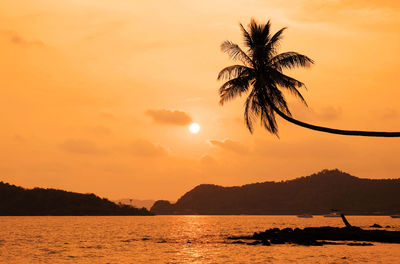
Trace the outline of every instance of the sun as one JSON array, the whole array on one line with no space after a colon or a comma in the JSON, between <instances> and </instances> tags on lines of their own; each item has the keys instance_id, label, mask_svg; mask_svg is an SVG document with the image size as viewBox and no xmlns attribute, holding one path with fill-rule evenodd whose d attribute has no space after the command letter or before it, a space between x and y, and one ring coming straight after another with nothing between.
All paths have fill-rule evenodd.
<instances>
[{"instance_id":1,"label":"sun","mask_svg":"<svg viewBox=\"0 0 400 264\"><path fill-rule=\"evenodd\" d=\"M191 123L189 127L189 131L194 134L198 133L200 130L200 125L197 123Z\"/></svg>"}]
</instances>

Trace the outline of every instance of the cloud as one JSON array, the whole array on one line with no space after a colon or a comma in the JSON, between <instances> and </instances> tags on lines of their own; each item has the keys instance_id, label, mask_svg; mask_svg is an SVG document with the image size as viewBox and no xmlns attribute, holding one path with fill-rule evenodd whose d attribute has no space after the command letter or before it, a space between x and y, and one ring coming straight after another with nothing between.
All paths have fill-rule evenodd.
<instances>
[{"instance_id":1,"label":"cloud","mask_svg":"<svg viewBox=\"0 0 400 264\"><path fill-rule=\"evenodd\" d=\"M78 154L94 155L103 154L106 152L103 150L98 148L94 142L88 140L82 139L69 139L60 144L60 148L66 152Z\"/></svg>"},{"instance_id":2,"label":"cloud","mask_svg":"<svg viewBox=\"0 0 400 264\"><path fill-rule=\"evenodd\" d=\"M337 106L325 106L309 108L306 108L298 103L293 103L291 109L292 107L292 112L295 118L308 120L315 121L332 121L340 119L342 115L342 111L341 107Z\"/></svg>"},{"instance_id":3,"label":"cloud","mask_svg":"<svg viewBox=\"0 0 400 264\"><path fill-rule=\"evenodd\" d=\"M113 121L117 120L117 117L114 115L110 113L103 112L99 114L100 118L107 120Z\"/></svg>"},{"instance_id":4,"label":"cloud","mask_svg":"<svg viewBox=\"0 0 400 264\"><path fill-rule=\"evenodd\" d=\"M335 21L335 23L344 23L348 26L347 20L351 21L351 26L361 26L372 25L377 23L381 24L385 24L389 21L398 23L398 14L400 10L400 5L397 1L375 0L342 0L326 1L306 0L299 6L302 6L295 17L301 20L305 21L322 22ZM382 31L381 27L376 28Z\"/></svg>"},{"instance_id":5,"label":"cloud","mask_svg":"<svg viewBox=\"0 0 400 264\"><path fill-rule=\"evenodd\" d=\"M227 139L223 141L214 140L210 140L210 143L215 146L219 147L225 150L226 150L239 154L247 154L250 152L248 148L238 142Z\"/></svg>"},{"instance_id":6,"label":"cloud","mask_svg":"<svg viewBox=\"0 0 400 264\"><path fill-rule=\"evenodd\" d=\"M295 160L314 160L317 165L319 160L338 160L338 155L343 159L352 159L355 150L347 143L342 140L328 137L325 135L318 134L311 138L298 141L272 141L258 140L255 142L254 153L263 158L292 161Z\"/></svg>"},{"instance_id":7,"label":"cloud","mask_svg":"<svg viewBox=\"0 0 400 264\"><path fill-rule=\"evenodd\" d=\"M189 102L196 102L201 101L204 99L200 97L189 97L191 98L186 98L186 100L184 101Z\"/></svg>"},{"instance_id":8,"label":"cloud","mask_svg":"<svg viewBox=\"0 0 400 264\"><path fill-rule=\"evenodd\" d=\"M26 141L26 138L23 136L19 134L14 134L14 141L19 142L17 143L22 143Z\"/></svg>"},{"instance_id":9,"label":"cloud","mask_svg":"<svg viewBox=\"0 0 400 264\"><path fill-rule=\"evenodd\" d=\"M98 126L90 127L89 126L89 131L94 134L99 135L110 135L112 134L112 130L109 128L105 126L99 125Z\"/></svg>"},{"instance_id":10,"label":"cloud","mask_svg":"<svg viewBox=\"0 0 400 264\"><path fill-rule=\"evenodd\" d=\"M203 155L200 159L200 163L205 166L213 166L217 164L217 162L215 158L208 154Z\"/></svg>"},{"instance_id":11,"label":"cloud","mask_svg":"<svg viewBox=\"0 0 400 264\"><path fill-rule=\"evenodd\" d=\"M316 6L334 9L338 10L339 9L345 7L355 9L362 9L381 8L400 9L400 3L390 0L345 0L325 1L317 1L313 0L308 2L315 3L313 4L320 3Z\"/></svg>"},{"instance_id":12,"label":"cloud","mask_svg":"<svg viewBox=\"0 0 400 264\"><path fill-rule=\"evenodd\" d=\"M39 40L31 41L27 40L19 35L19 34L13 31L0 31L1 34L6 36L9 40L12 43L18 45L25 45L40 46L44 46L44 44L43 42Z\"/></svg>"},{"instance_id":13,"label":"cloud","mask_svg":"<svg viewBox=\"0 0 400 264\"><path fill-rule=\"evenodd\" d=\"M383 110L381 114L380 115L382 119L387 120L391 120L399 118L400 116L397 110L390 108L386 108L388 109Z\"/></svg>"},{"instance_id":14,"label":"cloud","mask_svg":"<svg viewBox=\"0 0 400 264\"><path fill-rule=\"evenodd\" d=\"M132 155L136 156L155 157L165 156L169 153L168 152L164 146L154 144L147 140L139 139L135 141L130 145L129 151Z\"/></svg>"},{"instance_id":15,"label":"cloud","mask_svg":"<svg viewBox=\"0 0 400 264\"><path fill-rule=\"evenodd\" d=\"M192 118L186 113L181 111L176 110L174 111L162 109L160 110L146 110L145 114L151 117L154 123L164 124L165 125L169 125L184 126L189 124L192 122Z\"/></svg>"},{"instance_id":16,"label":"cloud","mask_svg":"<svg viewBox=\"0 0 400 264\"><path fill-rule=\"evenodd\" d=\"M318 111L316 114L319 119L326 121L332 121L338 119L342 114L342 109L339 107L327 106Z\"/></svg>"}]
</instances>

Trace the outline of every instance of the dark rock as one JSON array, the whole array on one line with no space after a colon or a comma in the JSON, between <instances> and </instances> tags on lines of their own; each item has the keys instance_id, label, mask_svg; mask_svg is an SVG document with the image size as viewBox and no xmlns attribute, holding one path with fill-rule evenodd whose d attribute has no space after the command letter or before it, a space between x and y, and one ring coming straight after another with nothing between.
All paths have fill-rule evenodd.
<instances>
[{"instance_id":1,"label":"dark rock","mask_svg":"<svg viewBox=\"0 0 400 264\"><path fill-rule=\"evenodd\" d=\"M285 240L277 238L274 238L270 240L270 243L273 244L285 244L286 243Z\"/></svg>"},{"instance_id":2,"label":"dark rock","mask_svg":"<svg viewBox=\"0 0 400 264\"><path fill-rule=\"evenodd\" d=\"M346 245L351 246L373 246L373 244L371 243L363 243L349 242L351 243L347 243Z\"/></svg>"},{"instance_id":3,"label":"dark rock","mask_svg":"<svg viewBox=\"0 0 400 264\"><path fill-rule=\"evenodd\" d=\"M350 231L350 230L353 231L359 231L363 230L359 227L355 226L352 226L348 227L344 227L343 229Z\"/></svg>"},{"instance_id":4,"label":"dark rock","mask_svg":"<svg viewBox=\"0 0 400 264\"><path fill-rule=\"evenodd\" d=\"M314 241L310 244L308 245L313 246L322 246L325 244L322 242L318 241Z\"/></svg>"},{"instance_id":5,"label":"dark rock","mask_svg":"<svg viewBox=\"0 0 400 264\"><path fill-rule=\"evenodd\" d=\"M233 241L232 244L246 244L246 242L239 240L237 241Z\"/></svg>"},{"instance_id":6,"label":"dark rock","mask_svg":"<svg viewBox=\"0 0 400 264\"><path fill-rule=\"evenodd\" d=\"M263 240L262 243L263 246L269 246L272 244L267 240Z\"/></svg>"},{"instance_id":7,"label":"dark rock","mask_svg":"<svg viewBox=\"0 0 400 264\"><path fill-rule=\"evenodd\" d=\"M293 229L291 228L285 228L280 231L286 233L293 232Z\"/></svg>"},{"instance_id":8,"label":"dark rock","mask_svg":"<svg viewBox=\"0 0 400 264\"><path fill-rule=\"evenodd\" d=\"M254 235L252 236L231 236L226 239L228 239L232 240L245 239L254 239Z\"/></svg>"},{"instance_id":9,"label":"dark rock","mask_svg":"<svg viewBox=\"0 0 400 264\"><path fill-rule=\"evenodd\" d=\"M254 233L253 236L247 236L235 237L235 239L244 239L262 241L259 243L272 244L282 244L289 243L310 246L318 246L326 244L342 244L344 243L326 242L327 241L362 241L388 243L400 243L400 231L376 230L364 230L358 227L346 227L342 228L325 226L327 227L309 227L302 229L297 228L293 230L286 228L281 230L276 228L265 230L265 232ZM234 239L234 237L229 237L229 239Z\"/></svg>"},{"instance_id":10,"label":"dark rock","mask_svg":"<svg viewBox=\"0 0 400 264\"><path fill-rule=\"evenodd\" d=\"M305 239L299 238L301 239L293 240L292 242L299 245L310 246L322 246L323 244L324 243L314 240L316 239L304 238Z\"/></svg>"},{"instance_id":11,"label":"dark rock","mask_svg":"<svg viewBox=\"0 0 400 264\"><path fill-rule=\"evenodd\" d=\"M253 238L256 239L262 239L262 232L258 233L256 231L253 235Z\"/></svg>"},{"instance_id":12,"label":"dark rock","mask_svg":"<svg viewBox=\"0 0 400 264\"><path fill-rule=\"evenodd\" d=\"M320 242L324 245L343 245L346 243L338 242L326 241L322 241Z\"/></svg>"},{"instance_id":13,"label":"dark rock","mask_svg":"<svg viewBox=\"0 0 400 264\"><path fill-rule=\"evenodd\" d=\"M374 228L382 228L382 226L378 224L374 223L376 224L374 224L369 227Z\"/></svg>"},{"instance_id":14,"label":"dark rock","mask_svg":"<svg viewBox=\"0 0 400 264\"><path fill-rule=\"evenodd\" d=\"M390 228L392 227L388 225L384 228Z\"/></svg>"},{"instance_id":15,"label":"dark rock","mask_svg":"<svg viewBox=\"0 0 400 264\"><path fill-rule=\"evenodd\" d=\"M262 243L261 241L256 240L256 241L245 243L248 245L258 245Z\"/></svg>"}]
</instances>

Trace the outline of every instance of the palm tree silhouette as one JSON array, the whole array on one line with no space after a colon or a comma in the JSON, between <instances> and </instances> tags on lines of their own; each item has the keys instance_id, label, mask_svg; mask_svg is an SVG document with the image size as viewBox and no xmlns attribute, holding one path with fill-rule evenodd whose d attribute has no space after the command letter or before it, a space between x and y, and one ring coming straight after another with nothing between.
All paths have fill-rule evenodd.
<instances>
[{"instance_id":1,"label":"palm tree silhouette","mask_svg":"<svg viewBox=\"0 0 400 264\"><path fill-rule=\"evenodd\" d=\"M308 67L314 63L312 59L296 52L290 52L278 53L278 49L282 34L286 28L282 28L273 35L271 35L270 28L271 24L269 20L266 24L259 24L252 18L247 30L240 24L245 43L248 49L246 54L237 44L227 41L223 42L221 46L221 50L226 53L234 60L241 62L242 64L233 65L222 69L218 75L218 80L228 80L219 88L220 100L221 105L230 100L245 93L249 93L245 102L244 117L247 126L250 132L253 133L253 123L256 119L260 118L262 126L266 128L269 132L278 136L278 128L275 117L275 113L291 123L310 129L328 133L344 135L379 137L400 137L400 132L385 132L345 130L323 127L310 124L294 119L291 114L281 89L286 89L302 101L307 106L306 102L298 89L306 86L303 83L297 80L284 74L283 70L298 67Z\"/></svg>"}]
</instances>

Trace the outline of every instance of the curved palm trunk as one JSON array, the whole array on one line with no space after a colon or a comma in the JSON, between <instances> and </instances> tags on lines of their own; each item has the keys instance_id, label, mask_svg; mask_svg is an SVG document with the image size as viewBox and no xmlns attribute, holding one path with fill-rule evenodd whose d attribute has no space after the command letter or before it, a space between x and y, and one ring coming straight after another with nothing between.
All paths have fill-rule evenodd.
<instances>
[{"instance_id":1,"label":"curved palm trunk","mask_svg":"<svg viewBox=\"0 0 400 264\"><path fill-rule=\"evenodd\" d=\"M342 220L347 228L352 228L353 227L348 221L342 212L340 215L342 219Z\"/></svg>"},{"instance_id":2,"label":"curved palm trunk","mask_svg":"<svg viewBox=\"0 0 400 264\"><path fill-rule=\"evenodd\" d=\"M270 104L273 110L280 116L284 119L292 123L300 126L303 127L314 130L327 133L343 135L357 136L376 137L400 137L400 132L386 132L366 131L344 130L330 128L318 126L310 124L297 120L286 115L277 108L274 104Z\"/></svg>"}]
</instances>

